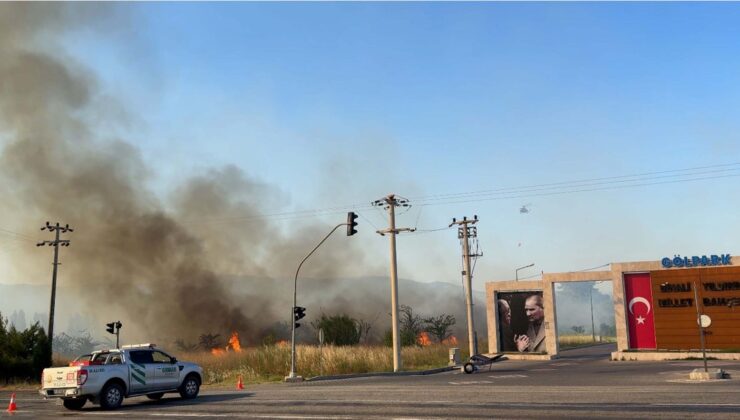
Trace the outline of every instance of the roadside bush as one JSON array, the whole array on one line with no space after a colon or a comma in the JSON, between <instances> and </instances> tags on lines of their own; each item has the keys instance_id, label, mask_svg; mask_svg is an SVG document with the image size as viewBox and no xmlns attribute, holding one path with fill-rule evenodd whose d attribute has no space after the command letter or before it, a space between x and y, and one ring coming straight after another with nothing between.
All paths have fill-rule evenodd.
<instances>
[{"instance_id":1,"label":"roadside bush","mask_svg":"<svg viewBox=\"0 0 740 420\"><path fill-rule=\"evenodd\" d=\"M327 316L323 313L320 318L311 324L317 330L321 329L324 333L324 340L326 344L331 344L339 346L348 345L355 345L359 343L361 336L361 332L358 326L358 322L354 319L346 315L341 315Z\"/></svg>"},{"instance_id":2,"label":"roadside bush","mask_svg":"<svg viewBox=\"0 0 740 420\"><path fill-rule=\"evenodd\" d=\"M417 337L412 330L405 329L402 328L399 334L400 341L402 346L417 346L418 344ZM388 329L384 336L384 344L389 347L393 346L392 345L392 330Z\"/></svg>"},{"instance_id":3,"label":"roadside bush","mask_svg":"<svg viewBox=\"0 0 740 420\"><path fill-rule=\"evenodd\" d=\"M37 322L26 330L19 331L13 326L8 327L8 321L0 315L0 368L0 379L6 383L12 380L37 380L40 376L42 370L51 365L51 356L48 337Z\"/></svg>"}]
</instances>

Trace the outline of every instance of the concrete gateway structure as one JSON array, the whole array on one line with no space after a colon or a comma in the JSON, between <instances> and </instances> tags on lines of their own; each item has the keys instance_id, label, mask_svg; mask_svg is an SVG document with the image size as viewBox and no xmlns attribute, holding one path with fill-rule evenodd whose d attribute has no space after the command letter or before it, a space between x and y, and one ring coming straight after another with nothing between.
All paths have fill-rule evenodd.
<instances>
[{"instance_id":1,"label":"concrete gateway structure","mask_svg":"<svg viewBox=\"0 0 740 420\"><path fill-rule=\"evenodd\" d=\"M735 262L729 254L718 255L685 257L675 256L656 261L612 263L607 271L544 273L541 280L519 281L499 281L486 283L486 297L489 353L507 353L508 357L516 359L555 359L559 352L557 336L557 310L554 296L556 283L596 281L612 281L617 351L611 354L614 360L653 360L701 357L700 333L697 310L711 319L711 324L704 329L705 346L711 358L740 360L740 259ZM518 319L512 317L512 312L520 314Z\"/></svg>"}]
</instances>

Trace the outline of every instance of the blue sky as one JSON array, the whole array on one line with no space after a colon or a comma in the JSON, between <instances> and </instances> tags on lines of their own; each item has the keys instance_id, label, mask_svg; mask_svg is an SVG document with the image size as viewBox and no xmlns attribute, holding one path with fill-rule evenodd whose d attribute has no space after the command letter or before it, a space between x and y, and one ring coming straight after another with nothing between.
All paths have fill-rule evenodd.
<instances>
[{"instance_id":1,"label":"blue sky","mask_svg":"<svg viewBox=\"0 0 740 420\"><path fill-rule=\"evenodd\" d=\"M152 188L164 196L185 175L232 163L272 187L281 195L274 212L365 204L391 192L411 198L435 195L663 171L740 162L740 4L725 3L326 3L116 3L117 17L95 27L70 32L58 42L63 50L98 78L101 90L112 98L107 114L124 108L127 122L116 134L136 145L153 172ZM654 260L673 254L733 253L739 226L730 213L738 204L737 176L700 181L556 195L416 206L399 217L398 225L432 229L445 227L455 217L479 215L479 237L484 254L476 268L475 288L482 289L485 281L514 278L514 268L534 262L536 266L520 275L577 270L617 261ZM422 281L459 282L460 249L454 230L399 237L399 273L404 277ZM386 223L381 212L362 211L359 236L334 240L362 241L368 255L387 260L387 240L372 232ZM283 222L282 229L291 229L294 223L339 223L343 213ZM530 213L518 212L527 203Z\"/></svg>"}]
</instances>

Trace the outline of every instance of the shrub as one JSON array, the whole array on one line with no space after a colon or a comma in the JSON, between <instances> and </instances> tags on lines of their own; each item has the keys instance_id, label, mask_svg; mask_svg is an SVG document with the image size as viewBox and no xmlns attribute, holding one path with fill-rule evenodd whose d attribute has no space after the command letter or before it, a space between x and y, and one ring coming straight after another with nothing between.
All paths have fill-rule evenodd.
<instances>
[{"instance_id":1,"label":"shrub","mask_svg":"<svg viewBox=\"0 0 740 420\"><path fill-rule=\"evenodd\" d=\"M0 378L7 382L12 379L29 380L38 378L44 368L51 365L51 359L50 344L43 328L37 322L26 330L18 331L14 326L8 327L8 321L0 315L0 365L2 369L0 373Z\"/></svg>"},{"instance_id":2,"label":"shrub","mask_svg":"<svg viewBox=\"0 0 740 420\"><path fill-rule=\"evenodd\" d=\"M320 318L312 324L314 328L323 330L325 343L339 346L348 345L355 345L359 343L361 337L361 333L356 320L346 315L337 315L329 317L322 313Z\"/></svg>"}]
</instances>

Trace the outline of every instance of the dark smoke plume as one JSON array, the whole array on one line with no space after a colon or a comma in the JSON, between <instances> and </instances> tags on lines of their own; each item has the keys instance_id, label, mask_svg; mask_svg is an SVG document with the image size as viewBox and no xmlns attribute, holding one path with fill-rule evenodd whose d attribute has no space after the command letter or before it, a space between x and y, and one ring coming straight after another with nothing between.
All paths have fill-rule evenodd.
<instances>
[{"instance_id":1,"label":"dark smoke plume","mask_svg":"<svg viewBox=\"0 0 740 420\"><path fill-rule=\"evenodd\" d=\"M122 319L129 340L195 340L202 333L238 331L246 343L255 343L274 322L286 319L291 305L294 267L327 231L327 225L298 225L289 236L257 216L286 203L285 196L233 166L214 168L203 174L184 176L181 185L164 198L151 191L151 172L134 146L97 128L100 107L111 106L93 72L64 54L63 45L57 45L68 30L93 26L120 13L119 5L43 3L0 3L0 11L0 192L3 198L0 211L5 226L40 227L46 221L66 223L75 228L71 247L63 249L60 286L76 289L75 301L58 303L93 311L100 322ZM387 278L380 283L350 284L323 280L303 290L306 306L314 304L329 314L338 312L379 318L379 331L388 328ZM342 276L386 272L386 260L377 261L371 271L362 254L351 241L331 241L302 272L308 279L335 279ZM14 254L13 269L29 282L49 281L49 255L35 248ZM438 311L440 302L422 298L417 291L407 292ZM234 218L260 220L255 223L230 223ZM367 290L384 290L385 297L373 292L370 300ZM49 240L37 232L26 234Z\"/></svg>"},{"instance_id":2,"label":"dark smoke plume","mask_svg":"<svg viewBox=\"0 0 740 420\"><path fill-rule=\"evenodd\" d=\"M262 326L254 319L285 318L273 310L274 296L281 292L276 280L289 278L282 266L263 269L253 255L276 252L291 258L290 244L300 248L302 242L274 236L269 225L260 222L236 229L228 224L198 225L197 221L237 216L247 218L261 212L257 203L271 202L269 188L251 179L235 167L219 168L184 182L170 203L160 203L147 186L149 171L136 149L128 143L94 132L88 119L99 92L95 77L78 64L46 51L44 46L68 28L91 21L97 15L115 12L112 8L55 4L5 4L0 5L0 131L5 144L1 156L4 197L12 197L2 211L17 226L40 226L45 220L60 221L76 227L69 250L64 249L63 278L80 290L80 307L98 307L100 316L119 317L122 312L143 339L147 336L194 338L198 333L238 331L247 337L258 333ZM264 277L261 294L235 303L217 274L225 272L258 274ZM21 261L31 272L38 259Z\"/></svg>"}]
</instances>

